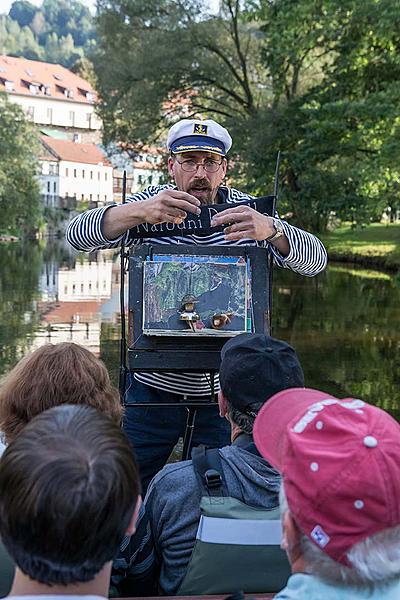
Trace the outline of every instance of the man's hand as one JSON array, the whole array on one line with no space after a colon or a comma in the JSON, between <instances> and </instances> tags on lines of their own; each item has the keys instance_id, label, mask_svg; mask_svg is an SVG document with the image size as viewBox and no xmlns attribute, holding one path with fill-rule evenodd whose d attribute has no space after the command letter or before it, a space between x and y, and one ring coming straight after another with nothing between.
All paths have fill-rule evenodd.
<instances>
[{"instance_id":1,"label":"man's hand","mask_svg":"<svg viewBox=\"0 0 400 600\"><path fill-rule=\"evenodd\" d=\"M275 230L272 218L262 214L247 205L238 207L227 209L213 216L211 223L212 226L225 226L224 233L226 240L236 241L245 238L250 238L259 241L263 240L275 234Z\"/></svg>"},{"instance_id":2,"label":"man's hand","mask_svg":"<svg viewBox=\"0 0 400 600\"><path fill-rule=\"evenodd\" d=\"M225 226L224 231L225 240L235 241L246 238L262 241L274 235L275 229L272 218L259 212L248 206L240 206L222 211L214 216L211 221L211 226ZM290 251L288 239L284 235L271 242L283 256L288 256Z\"/></svg>"},{"instance_id":3,"label":"man's hand","mask_svg":"<svg viewBox=\"0 0 400 600\"><path fill-rule=\"evenodd\" d=\"M167 189L160 192L153 197L142 201L131 202L113 207L106 211L103 224L103 231L106 238L112 240L117 238L131 228L146 222L153 224L168 222L179 224L186 218L188 212L198 215L200 214L200 201L193 196L185 192Z\"/></svg>"},{"instance_id":4,"label":"man's hand","mask_svg":"<svg viewBox=\"0 0 400 600\"><path fill-rule=\"evenodd\" d=\"M141 221L153 224L157 224L165 222L180 223L186 218L188 212L198 215L200 214L200 201L193 196L185 192L176 190L163 190L153 197L144 201L135 203L138 207L138 209L142 209L140 217Z\"/></svg>"}]
</instances>

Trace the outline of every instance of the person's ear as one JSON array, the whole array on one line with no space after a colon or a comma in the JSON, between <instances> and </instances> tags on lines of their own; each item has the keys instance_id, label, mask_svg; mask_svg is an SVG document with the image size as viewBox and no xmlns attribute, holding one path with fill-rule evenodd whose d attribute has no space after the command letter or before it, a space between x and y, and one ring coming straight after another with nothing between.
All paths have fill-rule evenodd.
<instances>
[{"instance_id":1,"label":"person's ear","mask_svg":"<svg viewBox=\"0 0 400 600\"><path fill-rule=\"evenodd\" d=\"M174 177L174 159L170 156L168 159L168 170L169 174L173 179Z\"/></svg>"},{"instance_id":2,"label":"person's ear","mask_svg":"<svg viewBox=\"0 0 400 600\"><path fill-rule=\"evenodd\" d=\"M220 390L218 393L218 397L219 413L220 417L224 418L227 414L227 402L224 396L222 391Z\"/></svg>"},{"instance_id":3,"label":"person's ear","mask_svg":"<svg viewBox=\"0 0 400 600\"><path fill-rule=\"evenodd\" d=\"M136 530L136 525L140 509L142 504L142 498L139 494L135 508L128 526L126 533L127 536L130 536L134 534Z\"/></svg>"},{"instance_id":4,"label":"person's ear","mask_svg":"<svg viewBox=\"0 0 400 600\"><path fill-rule=\"evenodd\" d=\"M225 178L227 170L227 161L225 157L222 162L222 166L223 178Z\"/></svg>"}]
</instances>

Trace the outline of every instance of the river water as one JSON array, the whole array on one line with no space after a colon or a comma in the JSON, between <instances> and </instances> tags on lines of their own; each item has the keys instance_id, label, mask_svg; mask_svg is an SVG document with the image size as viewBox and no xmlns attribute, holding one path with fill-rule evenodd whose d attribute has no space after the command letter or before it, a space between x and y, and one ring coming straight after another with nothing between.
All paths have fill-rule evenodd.
<instances>
[{"instance_id":1,"label":"river water","mask_svg":"<svg viewBox=\"0 0 400 600\"><path fill-rule=\"evenodd\" d=\"M272 317L273 335L289 342L296 348L305 372L306 385L344 397L358 397L384 408L400 420L400 281L393 274L346 265L330 264L326 272L315 278L300 277L284 269L275 269ZM26 353L47 342L73 341L85 345L104 360L113 378L117 381L120 325L119 298L119 259L117 254L108 251L87 255L75 252L59 240L36 243L0 245L0 375L5 373Z\"/></svg>"}]
</instances>

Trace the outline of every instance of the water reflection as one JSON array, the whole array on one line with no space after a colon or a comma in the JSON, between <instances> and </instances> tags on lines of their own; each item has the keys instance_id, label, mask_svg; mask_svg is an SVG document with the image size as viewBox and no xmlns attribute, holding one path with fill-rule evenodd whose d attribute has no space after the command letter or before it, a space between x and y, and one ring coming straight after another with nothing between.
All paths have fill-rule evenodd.
<instances>
[{"instance_id":1,"label":"water reflection","mask_svg":"<svg viewBox=\"0 0 400 600\"><path fill-rule=\"evenodd\" d=\"M395 278L385 273L332 264L325 274L311 280L277 268L274 274L273 334L291 342L297 350L305 370L307 385L325 390L340 396L357 396L381 406L400 418L399 396L400 382L400 288ZM78 254L60 241L46 244L23 244L0 245L0 374L6 372L27 352L47 342L73 341L84 345L103 358L113 377L117 382L119 342L119 256L110 252L100 252L90 255Z\"/></svg>"}]
</instances>

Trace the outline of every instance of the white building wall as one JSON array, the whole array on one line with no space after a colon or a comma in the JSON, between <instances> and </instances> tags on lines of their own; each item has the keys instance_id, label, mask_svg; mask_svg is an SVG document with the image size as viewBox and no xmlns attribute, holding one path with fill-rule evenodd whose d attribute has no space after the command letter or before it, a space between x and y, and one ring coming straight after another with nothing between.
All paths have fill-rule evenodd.
<instances>
[{"instance_id":1,"label":"white building wall","mask_svg":"<svg viewBox=\"0 0 400 600\"><path fill-rule=\"evenodd\" d=\"M113 168L110 166L105 166L100 163L96 165L92 164L72 162L68 161L60 161L59 166L59 195L62 197L76 197L77 201L88 201L97 202L104 204L113 202Z\"/></svg>"},{"instance_id":2,"label":"white building wall","mask_svg":"<svg viewBox=\"0 0 400 600\"><path fill-rule=\"evenodd\" d=\"M66 127L81 129L96 130L101 129L102 123L95 113L94 105L89 103L83 103L75 102L71 100L65 101L58 99L32 95L26 96L21 94L9 93L9 99L22 107L27 115L34 123L42 125Z\"/></svg>"},{"instance_id":3,"label":"white building wall","mask_svg":"<svg viewBox=\"0 0 400 600\"><path fill-rule=\"evenodd\" d=\"M142 190L146 187L150 185L158 185L161 178L161 173L154 169L138 168L137 167L133 169L132 174L133 179L132 182L132 192L134 193Z\"/></svg>"},{"instance_id":4,"label":"white building wall","mask_svg":"<svg viewBox=\"0 0 400 600\"><path fill-rule=\"evenodd\" d=\"M41 193L45 206L58 207L59 187L59 166L57 161L41 161L41 171L38 178L40 183Z\"/></svg>"}]
</instances>

